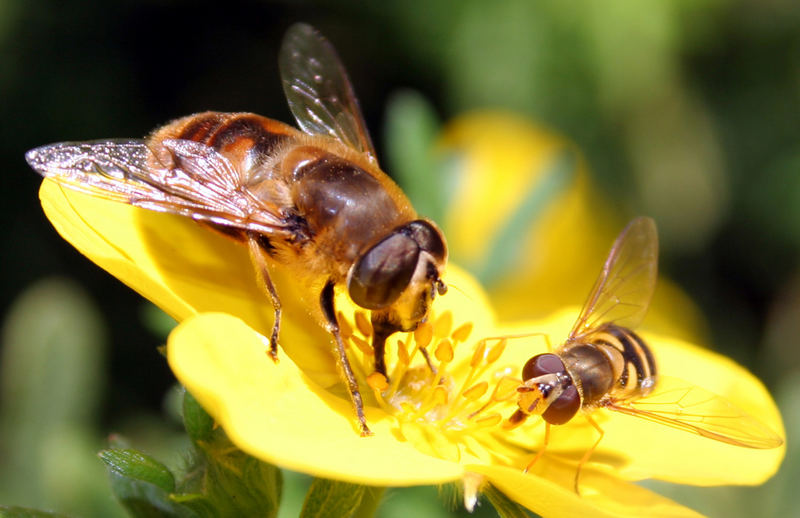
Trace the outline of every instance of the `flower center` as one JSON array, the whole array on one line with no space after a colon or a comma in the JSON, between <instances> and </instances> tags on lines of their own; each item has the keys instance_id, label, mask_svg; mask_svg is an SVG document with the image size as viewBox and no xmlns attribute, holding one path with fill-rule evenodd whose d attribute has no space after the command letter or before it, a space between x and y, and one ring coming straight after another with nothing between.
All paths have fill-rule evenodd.
<instances>
[{"instance_id":1,"label":"flower center","mask_svg":"<svg viewBox=\"0 0 800 518\"><path fill-rule=\"evenodd\" d=\"M365 312L355 311L351 322L339 314L342 337L350 349L349 356L355 370L371 389L376 405L397 418L401 432L419 447L421 442L437 456L460 460L465 453L478 457L496 454L496 448L487 448L486 441L496 442L492 432L502 431L504 418L516 409L519 366L502 364L501 359L510 337L495 337L472 339L473 323L468 321L454 325L453 313L448 310L423 323L413 332L393 335L386 343L386 359L388 379L374 371L374 352L371 347L372 327Z\"/></svg>"}]
</instances>

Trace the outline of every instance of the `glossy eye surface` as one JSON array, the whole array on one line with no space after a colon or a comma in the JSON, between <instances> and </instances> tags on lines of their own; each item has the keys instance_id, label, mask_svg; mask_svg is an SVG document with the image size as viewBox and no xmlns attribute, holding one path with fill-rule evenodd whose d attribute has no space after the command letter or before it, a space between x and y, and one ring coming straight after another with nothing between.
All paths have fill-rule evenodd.
<instances>
[{"instance_id":1,"label":"glossy eye surface","mask_svg":"<svg viewBox=\"0 0 800 518\"><path fill-rule=\"evenodd\" d=\"M395 233L386 238L367 251L354 266L348 281L348 289L351 299L360 306L372 310L384 308L396 300L409 284L419 260L420 248L416 241L403 233Z\"/></svg>"},{"instance_id":2,"label":"glossy eye surface","mask_svg":"<svg viewBox=\"0 0 800 518\"><path fill-rule=\"evenodd\" d=\"M522 370L522 376L525 381L547 374L556 374L564 372L566 370L563 362L559 356L550 353L536 355L527 361Z\"/></svg>"},{"instance_id":3,"label":"glossy eye surface","mask_svg":"<svg viewBox=\"0 0 800 518\"><path fill-rule=\"evenodd\" d=\"M444 261L446 254L446 246L444 242L440 231L430 223L424 220L416 220L403 227L401 231L412 239L419 245L420 249L429 253L434 256L437 260Z\"/></svg>"}]
</instances>

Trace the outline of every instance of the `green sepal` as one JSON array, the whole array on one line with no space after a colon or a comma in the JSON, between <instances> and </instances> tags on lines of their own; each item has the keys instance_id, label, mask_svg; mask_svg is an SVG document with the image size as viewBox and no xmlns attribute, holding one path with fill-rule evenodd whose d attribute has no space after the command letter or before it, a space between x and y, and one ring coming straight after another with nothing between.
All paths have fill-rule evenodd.
<instances>
[{"instance_id":1,"label":"green sepal","mask_svg":"<svg viewBox=\"0 0 800 518\"><path fill-rule=\"evenodd\" d=\"M5 518L68 518L67 515L46 511L15 506L10 506L0 505L0 517Z\"/></svg>"},{"instance_id":2,"label":"green sepal","mask_svg":"<svg viewBox=\"0 0 800 518\"><path fill-rule=\"evenodd\" d=\"M175 481L171 472L160 462L138 451L131 449L109 449L99 452L98 456L107 466L111 473L126 478L151 484L168 493L174 492L175 486Z\"/></svg>"},{"instance_id":3,"label":"green sepal","mask_svg":"<svg viewBox=\"0 0 800 518\"><path fill-rule=\"evenodd\" d=\"M188 392L184 390L184 395L182 409L184 426L189 436L195 443L201 441L208 440L213 430L214 424L213 418L203 409L192 395Z\"/></svg>"},{"instance_id":4,"label":"green sepal","mask_svg":"<svg viewBox=\"0 0 800 518\"><path fill-rule=\"evenodd\" d=\"M201 445L206 462L204 481L206 497L221 516L248 516L275 517L279 509L282 487L282 476L278 468L254 458L239 450L219 431L218 437L214 438L211 443Z\"/></svg>"},{"instance_id":5,"label":"green sepal","mask_svg":"<svg viewBox=\"0 0 800 518\"><path fill-rule=\"evenodd\" d=\"M509 498L495 487L490 484L486 484L482 491L482 493L497 512L500 518L530 518L532 515L523 507Z\"/></svg>"},{"instance_id":6,"label":"green sepal","mask_svg":"<svg viewBox=\"0 0 800 518\"><path fill-rule=\"evenodd\" d=\"M307 494L300 516L302 518L324 518L332 516L347 518L351 518L360 507L366 488L365 486L320 478L315 478Z\"/></svg>"},{"instance_id":7,"label":"green sepal","mask_svg":"<svg viewBox=\"0 0 800 518\"><path fill-rule=\"evenodd\" d=\"M194 513L199 518L216 518L220 516L217 510L207 497L203 495L195 493L189 493L185 494L175 494L171 495L171 500Z\"/></svg>"}]
</instances>

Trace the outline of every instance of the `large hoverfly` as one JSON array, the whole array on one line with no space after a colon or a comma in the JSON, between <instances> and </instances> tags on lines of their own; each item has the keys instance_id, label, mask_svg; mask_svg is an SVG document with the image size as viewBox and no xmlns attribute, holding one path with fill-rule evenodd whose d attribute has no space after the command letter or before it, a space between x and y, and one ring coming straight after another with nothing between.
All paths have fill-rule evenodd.
<instances>
[{"instance_id":1,"label":"large hoverfly","mask_svg":"<svg viewBox=\"0 0 800 518\"><path fill-rule=\"evenodd\" d=\"M146 139L103 140L52 144L28 151L25 159L41 175L76 190L150 210L182 215L235 239L248 248L255 268L275 311L269 353L276 359L281 317L280 297L269 276L269 266L280 265L291 270L297 281L318 292L319 305L311 310L333 336L339 363L357 414L361 435L369 435L361 395L342 341L334 300L335 289L344 288L355 304L371 312L376 371L386 375L384 356L385 341L393 332L414 330L427 316L433 298L447 290L442 278L448 253L442 234L432 222L418 217L404 193L378 166L375 153L349 79L332 45L312 27L298 23L287 30L278 59L287 102L301 130L255 114L207 112L180 118L158 129Z\"/></svg>"}]
</instances>

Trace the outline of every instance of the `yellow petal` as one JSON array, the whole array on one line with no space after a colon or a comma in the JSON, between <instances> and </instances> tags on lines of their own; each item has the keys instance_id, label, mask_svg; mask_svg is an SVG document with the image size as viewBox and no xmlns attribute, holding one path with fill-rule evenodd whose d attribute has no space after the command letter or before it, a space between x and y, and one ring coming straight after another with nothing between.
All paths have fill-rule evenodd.
<instances>
[{"instance_id":1,"label":"yellow petal","mask_svg":"<svg viewBox=\"0 0 800 518\"><path fill-rule=\"evenodd\" d=\"M571 516L614 517L699 517L697 513L672 501L633 484L587 469L582 472L580 482L580 496L572 488L574 477L574 468L563 463L542 458L541 472L543 476L528 475L517 469L499 466L476 465L465 467L470 471L481 473L496 487L510 498L545 518Z\"/></svg>"},{"instance_id":2,"label":"yellow petal","mask_svg":"<svg viewBox=\"0 0 800 518\"><path fill-rule=\"evenodd\" d=\"M178 321L200 312L223 312L236 315L262 334L269 335L272 324L272 309L270 301L260 288L245 247L184 217L148 211L86 195L62 188L46 179L40 189L40 197L45 213L60 235L91 260L154 303ZM282 334L307 337L294 348L289 342L282 347L317 382L327 387L340 382L335 360L329 345L329 335L310 316L293 284L282 271L276 271L273 280L281 293L285 318L282 327Z\"/></svg>"},{"instance_id":3,"label":"yellow petal","mask_svg":"<svg viewBox=\"0 0 800 518\"><path fill-rule=\"evenodd\" d=\"M441 483L459 479L464 472L460 465L420 453L412 444L396 437L394 418L375 408L367 408L367 418L375 436L362 438L355 429L353 407L345 397L338 397L316 385L289 360L275 364L268 358L263 338L238 319L224 314L201 314L186 320L170 336L167 349L169 363L179 380L221 425L234 443L245 452L283 467L322 477L372 485L395 486Z\"/></svg>"}]
</instances>

